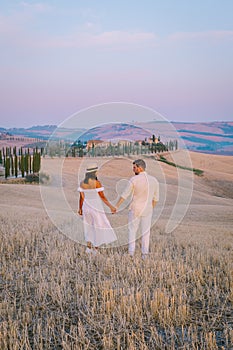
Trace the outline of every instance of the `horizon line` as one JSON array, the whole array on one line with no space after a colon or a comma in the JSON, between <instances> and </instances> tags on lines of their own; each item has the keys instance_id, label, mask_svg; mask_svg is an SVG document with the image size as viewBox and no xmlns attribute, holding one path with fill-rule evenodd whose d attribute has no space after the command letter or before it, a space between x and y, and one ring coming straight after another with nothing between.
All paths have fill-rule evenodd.
<instances>
[{"instance_id":1,"label":"horizon line","mask_svg":"<svg viewBox=\"0 0 233 350\"><path fill-rule=\"evenodd\" d=\"M203 124L222 123L233 123L233 120L222 120L204 121L177 121L173 120L171 121L165 121L164 122L180 124ZM0 126L0 129L8 130L15 129L28 129L36 127L59 127L59 125L55 124L34 124L32 125L27 127L27 126L22 127L20 126L14 126L8 127ZM127 122L130 124L138 124L152 122L158 122L160 123L164 121L159 120L158 121L154 120L150 120L152 121L140 122L133 123L131 122ZM79 129L86 129L83 127ZM107 123L105 124L111 124L109 123L105 122ZM122 122L118 122L119 124ZM114 122L113 122L111 123L116 123ZM126 122L125 122L123 123L128 123Z\"/></svg>"}]
</instances>

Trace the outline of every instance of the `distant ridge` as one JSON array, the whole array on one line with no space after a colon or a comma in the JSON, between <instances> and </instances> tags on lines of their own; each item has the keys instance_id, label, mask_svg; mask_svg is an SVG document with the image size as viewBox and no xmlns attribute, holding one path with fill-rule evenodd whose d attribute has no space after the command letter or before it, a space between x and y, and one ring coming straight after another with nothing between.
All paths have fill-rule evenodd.
<instances>
[{"instance_id":1,"label":"distant ridge","mask_svg":"<svg viewBox=\"0 0 233 350\"><path fill-rule=\"evenodd\" d=\"M47 140L57 127L56 125L36 125L38 126L34 126L27 128L8 128L8 129L0 127L0 133L8 133L15 136L21 136L31 138L38 138Z\"/></svg>"},{"instance_id":2,"label":"distant ridge","mask_svg":"<svg viewBox=\"0 0 233 350\"><path fill-rule=\"evenodd\" d=\"M217 154L229 155L233 155L233 122L220 122L216 122L202 123L180 123L182 124L173 123L182 138L185 142L188 149L201 152Z\"/></svg>"},{"instance_id":3,"label":"distant ridge","mask_svg":"<svg viewBox=\"0 0 233 350\"><path fill-rule=\"evenodd\" d=\"M160 132L158 122L154 121L144 123L139 123L135 125L124 123L120 123L116 124L112 123L103 125L99 127L95 127L88 130L82 129L74 129L58 128L59 132L56 131L57 127L56 125L38 125L27 128L10 128L8 129L0 127L0 133L7 133L16 136L21 136L48 140L54 132L59 138L65 138L69 140L76 140L80 138L84 141L91 139L96 139L107 140L119 138L127 138L135 140L143 139L153 134L158 135ZM174 138L181 137L184 141L186 146L189 150L215 154L229 155L233 155L233 122L217 121L215 122L192 123L188 122L171 122L178 134L174 134Z\"/></svg>"}]
</instances>

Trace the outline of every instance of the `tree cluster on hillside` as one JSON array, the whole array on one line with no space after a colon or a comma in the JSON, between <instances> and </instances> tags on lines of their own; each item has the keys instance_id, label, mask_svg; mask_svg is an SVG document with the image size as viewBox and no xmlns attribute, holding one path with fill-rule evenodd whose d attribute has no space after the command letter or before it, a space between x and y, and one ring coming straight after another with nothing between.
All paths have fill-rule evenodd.
<instances>
[{"instance_id":1,"label":"tree cluster on hillside","mask_svg":"<svg viewBox=\"0 0 233 350\"><path fill-rule=\"evenodd\" d=\"M42 148L39 152L38 148L34 148L31 153L29 148L23 151L22 147L17 150L16 146L14 147L3 147L0 151L0 163L5 169L5 178L11 177L15 177L17 178L19 174L23 177L27 176L30 174L35 174L39 173L41 164L41 154L44 152Z\"/></svg>"},{"instance_id":2,"label":"tree cluster on hillside","mask_svg":"<svg viewBox=\"0 0 233 350\"><path fill-rule=\"evenodd\" d=\"M52 141L45 146L43 154L52 157L80 157L87 156L91 157L106 156L117 156L137 154L138 155L143 154L158 153L168 151L173 151L178 149L178 140L171 140L165 144L161 142L160 137L156 138L153 134L151 140L147 141L146 139L142 141L127 141L123 140L115 143L111 141L107 141L93 140L83 142L80 140L70 143L62 141Z\"/></svg>"}]
</instances>

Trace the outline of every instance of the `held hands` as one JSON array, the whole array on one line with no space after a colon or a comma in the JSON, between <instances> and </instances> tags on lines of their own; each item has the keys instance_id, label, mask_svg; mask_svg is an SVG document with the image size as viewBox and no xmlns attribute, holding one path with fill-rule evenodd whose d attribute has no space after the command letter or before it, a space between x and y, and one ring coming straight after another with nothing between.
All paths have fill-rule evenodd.
<instances>
[{"instance_id":1,"label":"held hands","mask_svg":"<svg viewBox=\"0 0 233 350\"><path fill-rule=\"evenodd\" d=\"M114 212L111 213L114 214L118 212L120 204L119 206L118 202L115 206L114 208L113 206ZM112 211L112 210L111 209L111 211Z\"/></svg>"},{"instance_id":2,"label":"held hands","mask_svg":"<svg viewBox=\"0 0 233 350\"><path fill-rule=\"evenodd\" d=\"M115 207L111 205L110 208L112 214L115 214L116 212L116 208Z\"/></svg>"}]
</instances>

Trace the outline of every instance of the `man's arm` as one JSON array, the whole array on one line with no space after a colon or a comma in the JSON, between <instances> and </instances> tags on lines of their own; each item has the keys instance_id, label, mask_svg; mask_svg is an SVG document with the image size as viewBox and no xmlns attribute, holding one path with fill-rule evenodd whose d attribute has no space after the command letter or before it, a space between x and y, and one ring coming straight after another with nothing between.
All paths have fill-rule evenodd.
<instances>
[{"instance_id":1,"label":"man's arm","mask_svg":"<svg viewBox=\"0 0 233 350\"><path fill-rule=\"evenodd\" d=\"M125 200L125 198L121 197L120 197L115 207L116 207L117 210L120 206Z\"/></svg>"},{"instance_id":2,"label":"man's arm","mask_svg":"<svg viewBox=\"0 0 233 350\"><path fill-rule=\"evenodd\" d=\"M133 190L133 185L131 181L130 180L126 188L119 199L116 205L116 209L118 209L120 206L125 200L125 199L129 197Z\"/></svg>"},{"instance_id":3,"label":"man's arm","mask_svg":"<svg viewBox=\"0 0 233 350\"><path fill-rule=\"evenodd\" d=\"M152 207L154 208L156 205L159 199L159 185L157 181L156 180L156 184L153 197L152 202Z\"/></svg>"}]
</instances>

